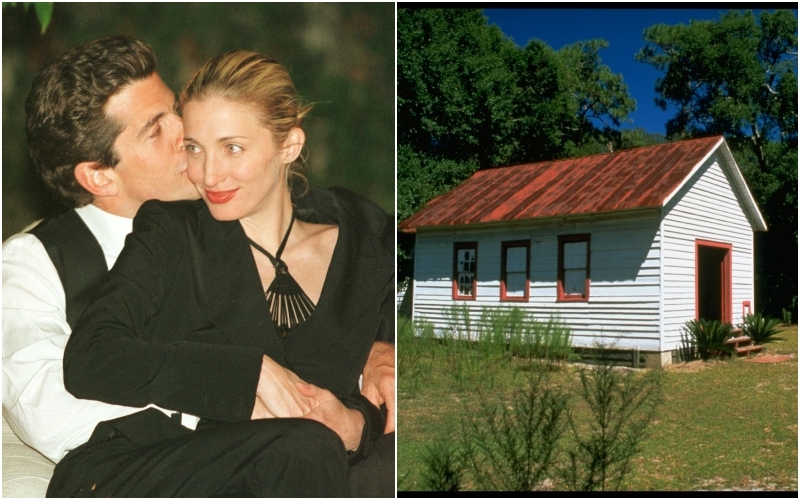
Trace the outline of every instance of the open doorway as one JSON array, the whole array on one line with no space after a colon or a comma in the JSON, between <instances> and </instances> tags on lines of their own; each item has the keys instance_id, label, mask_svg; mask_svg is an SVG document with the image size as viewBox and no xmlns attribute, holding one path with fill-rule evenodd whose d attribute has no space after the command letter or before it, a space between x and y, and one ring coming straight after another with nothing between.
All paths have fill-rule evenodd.
<instances>
[{"instance_id":1,"label":"open doorway","mask_svg":"<svg viewBox=\"0 0 800 500\"><path fill-rule=\"evenodd\" d=\"M732 246L729 244L696 240L696 319L719 320L728 323L732 323L732 290L731 257Z\"/></svg>"}]
</instances>

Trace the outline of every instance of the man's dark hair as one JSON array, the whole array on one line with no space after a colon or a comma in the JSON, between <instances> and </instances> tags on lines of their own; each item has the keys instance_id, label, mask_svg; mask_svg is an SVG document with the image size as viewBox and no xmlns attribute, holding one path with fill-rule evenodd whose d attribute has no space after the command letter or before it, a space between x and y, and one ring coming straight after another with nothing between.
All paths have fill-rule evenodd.
<instances>
[{"instance_id":1,"label":"man's dark hair","mask_svg":"<svg viewBox=\"0 0 800 500\"><path fill-rule=\"evenodd\" d=\"M73 206L78 207L92 202L93 196L75 180L74 171L76 164L87 161L97 162L104 167L114 167L120 161L112 145L123 129L122 124L106 115L105 108L110 98L128 85L148 77L155 72L156 59L152 49L143 42L124 36L115 36L100 39L74 48L41 70L34 80L26 104L26 134L30 154L44 182Z\"/></svg>"}]
</instances>

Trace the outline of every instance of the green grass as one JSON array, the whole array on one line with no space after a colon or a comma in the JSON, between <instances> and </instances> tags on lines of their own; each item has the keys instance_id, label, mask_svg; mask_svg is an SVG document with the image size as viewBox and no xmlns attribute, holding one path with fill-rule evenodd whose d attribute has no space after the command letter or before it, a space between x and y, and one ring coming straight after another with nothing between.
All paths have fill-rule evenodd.
<instances>
[{"instance_id":1,"label":"green grass","mask_svg":"<svg viewBox=\"0 0 800 500\"><path fill-rule=\"evenodd\" d=\"M765 346L765 355L792 354L792 359L779 363L753 363L738 359L680 364L665 368L664 403L659 407L648 438L643 441L641 453L634 458L631 472L623 484L625 490L797 490L798 400L797 325L782 329L777 342ZM469 375L458 379L455 368L459 362L447 358L447 348L430 339L419 342L408 337L399 340L398 421L398 490L422 490L423 459L427 445L441 436L455 436L460 430L459 415L478 410L480 391L509 399L513 390L526 380L522 374L530 362L513 358L501 363L495 358L473 360ZM563 387L572 387L578 383L576 366L562 363L551 371L552 380ZM419 364L428 367L423 375L404 374L403 345L416 345Z\"/></svg>"}]
</instances>

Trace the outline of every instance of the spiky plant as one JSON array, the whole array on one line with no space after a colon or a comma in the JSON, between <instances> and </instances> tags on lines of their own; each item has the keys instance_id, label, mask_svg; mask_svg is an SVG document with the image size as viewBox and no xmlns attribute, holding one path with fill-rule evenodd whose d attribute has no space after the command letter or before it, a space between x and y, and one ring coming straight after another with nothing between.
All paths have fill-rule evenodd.
<instances>
[{"instance_id":1,"label":"spiky plant","mask_svg":"<svg viewBox=\"0 0 800 500\"><path fill-rule=\"evenodd\" d=\"M703 319L687 321L683 329L689 339L690 344L695 347L700 358L705 361L713 357L721 357L733 353L733 347L723 343L731 337L732 325L717 320L709 321Z\"/></svg>"},{"instance_id":2,"label":"spiky plant","mask_svg":"<svg viewBox=\"0 0 800 500\"><path fill-rule=\"evenodd\" d=\"M775 337L780 331L778 328L779 320L762 316L760 313L746 315L741 327L743 334L748 336L755 345L761 345L776 341Z\"/></svg>"}]
</instances>

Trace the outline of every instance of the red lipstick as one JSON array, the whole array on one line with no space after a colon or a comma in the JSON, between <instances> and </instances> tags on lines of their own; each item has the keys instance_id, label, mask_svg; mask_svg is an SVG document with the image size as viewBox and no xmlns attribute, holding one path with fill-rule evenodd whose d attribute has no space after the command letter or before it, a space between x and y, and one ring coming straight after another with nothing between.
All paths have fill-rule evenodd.
<instances>
[{"instance_id":1,"label":"red lipstick","mask_svg":"<svg viewBox=\"0 0 800 500\"><path fill-rule=\"evenodd\" d=\"M231 200L239 189L233 189L235 190L223 191L206 191L206 194L208 201L214 204L223 204Z\"/></svg>"}]
</instances>

